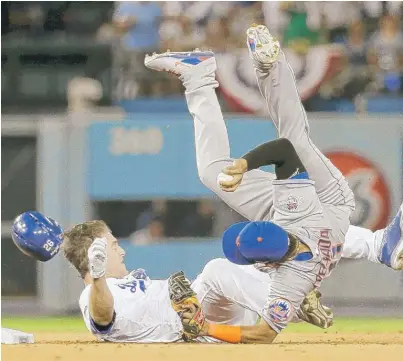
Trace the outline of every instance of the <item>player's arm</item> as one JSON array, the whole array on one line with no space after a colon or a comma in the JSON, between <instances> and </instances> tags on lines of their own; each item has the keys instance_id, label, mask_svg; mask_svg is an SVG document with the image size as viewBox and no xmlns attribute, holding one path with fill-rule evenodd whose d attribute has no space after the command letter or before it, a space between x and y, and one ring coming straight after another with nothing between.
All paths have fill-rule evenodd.
<instances>
[{"instance_id":1,"label":"player's arm","mask_svg":"<svg viewBox=\"0 0 403 361\"><path fill-rule=\"evenodd\" d=\"M235 191L240 184L244 175L247 171L269 165L275 165L275 170L277 179L287 179L296 174L301 173L306 171L292 143L287 138L281 138L262 144L252 150L239 159L234 160L233 165L227 167L222 170L224 174L231 176L231 179L220 179L219 182L221 187L224 191L231 192Z\"/></svg>"},{"instance_id":2,"label":"player's arm","mask_svg":"<svg viewBox=\"0 0 403 361\"><path fill-rule=\"evenodd\" d=\"M106 246L107 248L107 240L104 238L96 238L94 241L88 251L89 266L89 270L92 281L89 298L89 311L93 327L99 331L107 331L112 324L115 316L114 307L114 300L111 292L107 284L105 274L107 255Z\"/></svg>"},{"instance_id":3,"label":"player's arm","mask_svg":"<svg viewBox=\"0 0 403 361\"><path fill-rule=\"evenodd\" d=\"M286 179L293 175L297 171L302 172L306 171L292 143L287 138L281 138L264 143L258 146L240 158L246 161L246 171L259 168L263 166L271 165L275 165L276 174L278 179Z\"/></svg>"},{"instance_id":4,"label":"player's arm","mask_svg":"<svg viewBox=\"0 0 403 361\"><path fill-rule=\"evenodd\" d=\"M277 333L264 321L257 325L251 326L242 326L222 325L210 323L206 321L206 335L226 342L235 343L256 343L269 344L273 342L277 335Z\"/></svg>"},{"instance_id":5,"label":"player's arm","mask_svg":"<svg viewBox=\"0 0 403 361\"><path fill-rule=\"evenodd\" d=\"M113 320L114 316L114 300L112 295L106 282L105 276L101 277L101 278L93 280L90 291L89 310L91 318L96 325L105 326L110 325Z\"/></svg>"},{"instance_id":6,"label":"player's arm","mask_svg":"<svg viewBox=\"0 0 403 361\"><path fill-rule=\"evenodd\" d=\"M230 343L260 343L267 344L272 343L277 335L277 331L274 331L263 319L259 324L251 326L240 326L216 324L208 322L209 321L203 319L203 323L196 336L207 336ZM183 325L191 325L195 319L200 319L200 316L196 317L194 316L199 312L198 305L188 303L183 305L183 312L180 313Z\"/></svg>"}]
</instances>

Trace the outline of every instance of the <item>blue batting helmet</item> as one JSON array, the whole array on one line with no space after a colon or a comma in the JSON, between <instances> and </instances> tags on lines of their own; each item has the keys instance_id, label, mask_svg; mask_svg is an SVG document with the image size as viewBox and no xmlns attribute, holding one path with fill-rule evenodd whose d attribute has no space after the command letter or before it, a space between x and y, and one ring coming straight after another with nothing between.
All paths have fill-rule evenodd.
<instances>
[{"instance_id":1,"label":"blue batting helmet","mask_svg":"<svg viewBox=\"0 0 403 361\"><path fill-rule=\"evenodd\" d=\"M58 253L63 240L63 229L56 221L51 218L47 217L40 213L35 211L29 211L20 215L14 220L12 228L12 238L17 247L25 254L34 258L39 261L45 262L53 258Z\"/></svg>"}]
</instances>

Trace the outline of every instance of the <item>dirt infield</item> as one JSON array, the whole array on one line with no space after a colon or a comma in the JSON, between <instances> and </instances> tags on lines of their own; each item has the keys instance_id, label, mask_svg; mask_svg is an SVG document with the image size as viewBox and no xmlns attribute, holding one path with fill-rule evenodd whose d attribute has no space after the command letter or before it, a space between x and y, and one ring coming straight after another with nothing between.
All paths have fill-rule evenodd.
<instances>
[{"instance_id":1,"label":"dirt infield","mask_svg":"<svg viewBox=\"0 0 403 361\"><path fill-rule=\"evenodd\" d=\"M2 345L2 360L24 361L28 360L37 361L68 361L91 360L104 361L118 360L165 361L211 361L215 360L236 361L262 360L301 361L311 361L318 360L322 361L361 360L371 361L390 360L397 360L401 358L403 353L403 333L367 334L363 333L357 334L294 334L290 333L279 336L274 345L231 345L183 344L122 344L100 343L87 333L80 334L74 333L37 333L35 337L35 345Z\"/></svg>"}]
</instances>

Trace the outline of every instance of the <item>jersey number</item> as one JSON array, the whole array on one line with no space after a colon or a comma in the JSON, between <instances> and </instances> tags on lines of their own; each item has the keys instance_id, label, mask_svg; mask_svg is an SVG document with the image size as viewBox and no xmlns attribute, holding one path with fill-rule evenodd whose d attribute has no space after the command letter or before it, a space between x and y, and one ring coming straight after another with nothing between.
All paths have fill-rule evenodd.
<instances>
[{"instance_id":1,"label":"jersey number","mask_svg":"<svg viewBox=\"0 0 403 361\"><path fill-rule=\"evenodd\" d=\"M47 252L51 251L54 245L54 242L50 240L49 240L43 245L43 249L44 247Z\"/></svg>"},{"instance_id":2,"label":"jersey number","mask_svg":"<svg viewBox=\"0 0 403 361\"><path fill-rule=\"evenodd\" d=\"M122 284L118 284L118 287L124 290L130 290L130 292L135 293L137 290L137 286L143 292L145 292L146 288L144 280L140 280L142 279L138 280L134 280L134 281Z\"/></svg>"}]
</instances>

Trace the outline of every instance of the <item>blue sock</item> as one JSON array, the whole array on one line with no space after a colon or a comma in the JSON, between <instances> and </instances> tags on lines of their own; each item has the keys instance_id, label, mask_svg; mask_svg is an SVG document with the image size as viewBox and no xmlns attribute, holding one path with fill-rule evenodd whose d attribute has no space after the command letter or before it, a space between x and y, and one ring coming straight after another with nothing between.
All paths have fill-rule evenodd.
<instances>
[{"instance_id":1,"label":"blue sock","mask_svg":"<svg viewBox=\"0 0 403 361\"><path fill-rule=\"evenodd\" d=\"M298 173L290 178L291 179L309 179L309 176L307 172L305 171L306 172Z\"/></svg>"}]
</instances>

